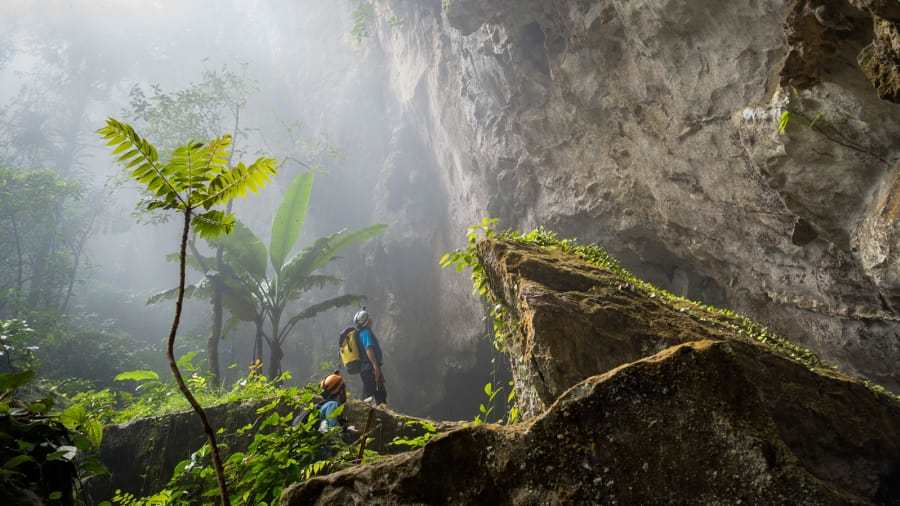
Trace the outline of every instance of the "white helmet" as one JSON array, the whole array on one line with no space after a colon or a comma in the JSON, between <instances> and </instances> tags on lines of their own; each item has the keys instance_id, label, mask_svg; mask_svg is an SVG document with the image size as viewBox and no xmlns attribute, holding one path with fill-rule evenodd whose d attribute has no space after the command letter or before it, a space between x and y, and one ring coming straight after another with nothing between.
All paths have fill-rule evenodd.
<instances>
[{"instance_id":1,"label":"white helmet","mask_svg":"<svg viewBox=\"0 0 900 506\"><path fill-rule=\"evenodd\" d=\"M353 320L356 326L360 328L364 327L369 321L369 315L367 311L365 305L362 309L355 314Z\"/></svg>"}]
</instances>

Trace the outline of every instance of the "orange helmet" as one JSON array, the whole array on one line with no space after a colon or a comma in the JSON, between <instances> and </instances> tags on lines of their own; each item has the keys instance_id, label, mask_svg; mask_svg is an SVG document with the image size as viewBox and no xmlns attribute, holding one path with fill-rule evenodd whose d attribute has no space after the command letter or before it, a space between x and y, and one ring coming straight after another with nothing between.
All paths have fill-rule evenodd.
<instances>
[{"instance_id":1,"label":"orange helmet","mask_svg":"<svg viewBox=\"0 0 900 506\"><path fill-rule=\"evenodd\" d=\"M320 382L320 386L323 390L328 392L333 393L337 392L343 385L343 379L339 371L336 370L333 374L331 374L325 378Z\"/></svg>"}]
</instances>

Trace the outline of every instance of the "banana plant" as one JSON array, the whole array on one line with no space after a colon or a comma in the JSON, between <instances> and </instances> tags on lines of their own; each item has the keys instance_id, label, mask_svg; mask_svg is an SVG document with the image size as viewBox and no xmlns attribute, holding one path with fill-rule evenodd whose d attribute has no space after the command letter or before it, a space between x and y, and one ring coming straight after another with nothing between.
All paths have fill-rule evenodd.
<instances>
[{"instance_id":1,"label":"banana plant","mask_svg":"<svg viewBox=\"0 0 900 506\"><path fill-rule=\"evenodd\" d=\"M226 268L220 274L226 282L225 305L234 316L245 320L252 315L261 336L270 349L268 376L274 378L281 374L284 344L297 324L328 310L357 304L364 298L360 295L348 294L336 296L307 306L294 313L289 307L311 289L342 285L343 279L319 272L336 259L339 252L352 245L366 241L382 233L387 225L379 224L353 230L342 230L318 239L295 255L290 256L299 238L308 212L314 177L313 171L309 171L296 176L287 189L273 220L268 248L249 228L240 223L235 224L235 234L212 241L220 241L223 247Z\"/></svg>"},{"instance_id":2,"label":"banana plant","mask_svg":"<svg viewBox=\"0 0 900 506\"><path fill-rule=\"evenodd\" d=\"M310 319L327 310L358 304L364 299L361 295L344 294L311 304L297 311L291 311L292 305L310 290L342 285L343 280L335 276L321 273L322 269L336 259L339 252L352 245L366 241L382 233L387 225L379 224L353 230L342 230L316 240L309 246L291 256L301 233L308 212L314 177L313 172L309 171L296 176L287 189L272 222L268 247L243 223L236 220L232 234L207 240L214 247L222 246L224 252L222 269L217 272L211 257L205 257L194 248L193 260L207 276L199 283L191 286L193 296L209 297L212 278L217 276L223 287L223 303L234 318L255 324L257 341L254 347L254 358L261 359L262 348L260 340L269 346L270 354L267 375L276 379L282 372L281 361L284 356L284 345L297 324L304 319ZM150 303L172 295L170 291L151 297Z\"/></svg>"},{"instance_id":3,"label":"banana plant","mask_svg":"<svg viewBox=\"0 0 900 506\"><path fill-rule=\"evenodd\" d=\"M176 290L176 302L174 318L167 340L166 357L178 387L199 417L210 444L222 505L230 506L230 499L215 433L203 409L186 385L174 356L174 346L182 311L185 289L188 238L191 228L210 240L228 233L234 228L235 218L230 212L213 209L264 186L276 171L277 163L271 158L259 158L249 166L240 163L233 167L228 166L228 147L231 143L231 137L226 135L206 143L191 141L175 149L167 161L160 160L156 147L140 135L129 125L109 117L105 126L97 132L112 150L112 154L128 173L130 178L142 184L151 197L146 209L153 210L173 211L183 216L183 223L179 253L179 284Z\"/></svg>"}]
</instances>

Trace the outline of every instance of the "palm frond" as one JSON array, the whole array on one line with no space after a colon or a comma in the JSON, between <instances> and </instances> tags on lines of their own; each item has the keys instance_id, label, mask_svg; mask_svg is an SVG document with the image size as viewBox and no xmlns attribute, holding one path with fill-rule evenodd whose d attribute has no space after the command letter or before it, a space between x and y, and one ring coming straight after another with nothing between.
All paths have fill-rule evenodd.
<instances>
[{"instance_id":1,"label":"palm frond","mask_svg":"<svg viewBox=\"0 0 900 506\"><path fill-rule=\"evenodd\" d=\"M212 294L209 279L205 277L200 282L186 285L184 294L185 298L209 298ZM146 302L147 305L151 305L156 304L165 300L176 300L178 293L178 286L155 294L149 297Z\"/></svg>"},{"instance_id":2,"label":"palm frond","mask_svg":"<svg viewBox=\"0 0 900 506\"><path fill-rule=\"evenodd\" d=\"M284 340L296 324L301 320L312 318L323 312L328 310L360 304L366 300L365 296L354 294L346 294L310 306L291 318L283 328L281 335L277 337L280 342Z\"/></svg>"},{"instance_id":3,"label":"palm frond","mask_svg":"<svg viewBox=\"0 0 900 506\"><path fill-rule=\"evenodd\" d=\"M276 272L280 272L288 255L293 248L303 227L309 206L313 182L313 172L309 171L296 176L287 189L272 223L269 252L272 264Z\"/></svg>"},{"instance_id":4,"label":"palm frond","mask_svg":"<svg viewBox=\"0 0 900 506\"><path fill-rule=\"evenodd\" d=\"M280 289L283 293L282 298L285 300L291 300L296 298L306 291L316 288L319 289L329 286L338 286L344 283L342 279L334 276L326 275L309 275L291 284L283 283Z\"/></svg>"},{"instance_id":5,"label":"palm frond","mask_svg":"<svg viewBox=\"0 0 900 506\"><path fill-rule=\"evenodd\" d=\"M193 217L192 223L194 230L202 237L206 239L214 238L225 234L229 234L235 225L235 218L233 214L217 210L210 210L206 212Z\"/></svg>"},{"instance_id":6,"label":"palm frond","mask_svg":"<svg viewBox=\"0 0 900 506\"><path fill-rule=\"evenodd\" d=\"M248 167L241 163L236 166L217 175L210 181L208 186L199 196L198 204L207 209L217 204L222 203L237 197L244 197L248 191L256 192L265 185L277 170L277 162L270 158L260 158Z\"/></svg>"},{"instance_id":7,"label":"palm frond","mask_svg":"<svg viewBox=\"0 0 900 506\"><path fill-rule=\"evenodd\" d=\"M157 149L145 139L139 136L131 126L111 118L107 118L106 126L97 131L109 146L113 148L113 155L118 156L117 161L122 163L132 178L143 184L159 199L154 207L175 207L179 203L186 206L186 202L182 197L177 183L160 163Z\"/></svg>"},{"instance_id":8,"label":"palm frond","mask_svg":"<svg viewBox=\"0 0 900 506\"><path fill-rule=\"evenodd\" d=\"M282 285L291 286L300 282L316 270L328 264L343 249L355 243L368 240L382 233L388 226L381 224L377 224L372 226L352 231L345 230L319 239L312 245L306 248L288 262L281 273Z\"/></svg>"}]
</instances>

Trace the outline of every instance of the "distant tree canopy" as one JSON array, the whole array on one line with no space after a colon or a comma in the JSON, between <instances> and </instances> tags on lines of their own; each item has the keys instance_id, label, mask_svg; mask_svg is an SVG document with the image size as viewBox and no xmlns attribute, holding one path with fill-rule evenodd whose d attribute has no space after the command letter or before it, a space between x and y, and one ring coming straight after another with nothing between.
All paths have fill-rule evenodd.
<instances>
[{"instance_id":1,"label":"distant tree canopy","mask_svg":"<svg viewBox=\"0 0 900 506\"><path fill-rule=\"evenodd\" d=\"M148 89L138 85L133 86L129 92L130 100L126 115L136 123L147 136L156 140L156 146L164 153L169 153L186 139L208 139L216 137L223 131L230 131L235 143L240 133L239 117L250 93L256 89L255 81L239 74L230 68L224 67L218 70L208 69L202 71L200 80L176 91L166 91L158 84L151 84Z\"/></svg>"},{"instance_id":2,"label":"distant tree canopy","mask_svg":"<svg viewBox=\"0 0 900 506\"><path fill-rule=\"evenodd\" d=\"M82 196L82 189L78 184L63 178L48 170L21 170L0 168L0 319L26 317L35 312L64 310L75 274L76 261L81 249L78 232L83 231L85 216L79 201ZM58 206L62 212L55 212Z\"/></svg>"}]
</instances>

